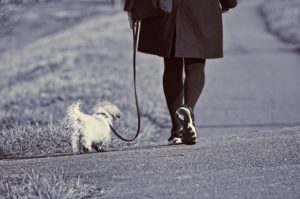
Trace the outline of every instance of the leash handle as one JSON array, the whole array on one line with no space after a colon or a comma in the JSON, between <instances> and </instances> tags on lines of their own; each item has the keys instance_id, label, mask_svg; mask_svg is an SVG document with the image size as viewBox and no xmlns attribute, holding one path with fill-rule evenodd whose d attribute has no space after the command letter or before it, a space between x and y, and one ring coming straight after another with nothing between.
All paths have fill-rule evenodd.
<instances>
[{"instance_id":1,"label":"leash handle","mask_svg":"<svg viewBox=\"0 0 300 199\"><path fill-rule=\"evenodd\" d=\"M128 142L134 141L138 136L140 132L141 122L139 105L137 92L136 83L136 61L137 43L138 35L140 23L139 21L133 21L132 33L133 37L133 74L134 86L135 98L136 108L138 123L137 131L135 136L131 139L127 139L121 136L115 129L111 124L110 127L112 131L117 137L123 141Z\"/></svg>"}]
</instances>

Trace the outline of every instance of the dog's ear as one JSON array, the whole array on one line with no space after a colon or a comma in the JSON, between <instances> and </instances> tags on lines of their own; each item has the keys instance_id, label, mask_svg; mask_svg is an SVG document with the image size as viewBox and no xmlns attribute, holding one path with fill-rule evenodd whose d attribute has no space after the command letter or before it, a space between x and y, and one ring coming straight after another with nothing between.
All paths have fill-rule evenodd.
<instances>
[{"instance_id":1,"label":"dog's ear","mask_svg":"<svg viewBox=\"0 0 300 199\"><path fill-rule=\"evenodd\" d=\"M111 115L112 115L114 119L118 119L121 118L121 112L115 105L111 104L107 106L105 106L106 111Z\"/></svg>"}]
</instances>

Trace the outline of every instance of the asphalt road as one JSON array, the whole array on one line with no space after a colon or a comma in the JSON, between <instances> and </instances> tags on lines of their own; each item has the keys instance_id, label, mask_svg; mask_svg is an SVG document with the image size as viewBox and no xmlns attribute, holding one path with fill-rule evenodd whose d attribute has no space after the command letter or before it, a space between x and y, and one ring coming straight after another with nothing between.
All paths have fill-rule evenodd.
<instances>
[{"instance_id":1,"label":"asphalt road","mask_svg":"<svg viewBox=\"0 0 300 199\"><path fill-rule=\"evenodd\" d=\"M160 146L120 151L82 155L19 160L4 160L0 161L2 175L8 175L29 172L33 169L37 172L52 172L58 175L62 172L71 178L80 178L83 183L93 185L103 190L102 198L270 198L274 199L300 198L300 129L287 129L276 132L253 132L238 136L230 136L201 139L197 145L191 146Z\"/></svg>"}]
</instances>

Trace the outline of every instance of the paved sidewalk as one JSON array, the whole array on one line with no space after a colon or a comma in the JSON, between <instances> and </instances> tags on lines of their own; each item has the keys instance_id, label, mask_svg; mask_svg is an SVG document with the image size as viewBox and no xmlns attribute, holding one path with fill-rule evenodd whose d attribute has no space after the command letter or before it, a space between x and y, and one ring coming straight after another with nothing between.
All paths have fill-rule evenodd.
<instances>
[{"instance_id":1,"label":"paved sidewalk","mask_svg":"<svg viewBox=\"0 0 300 199\"><path fill-rule=\"evenodd\" d=\"M103 198L174 198L226 198L235 199L246 198L279 199L300 198L300 192L300 147L300 129L288 129L278 132L254 132L239 136L229 136L203 139L195 146L161 146L103 153L61 157L10 161L0 161L0 176L7 176L24 172L31 172L33 168L37 172L51 172L60 175L62 171L71 178L79 178L83 183L93 185L103 190Z\"/></svg>"},{"instance_id":2,"label":"paved sidewalk","mask_svg":"<svg viewBox=\"0 0 300 199\"><path fill-rule=\"evenodd\" d=\"M225 55L224 59L209 60L206 69L207 73L206 86L199 102L196 112L197 123L200 128L202 136L212 136L230 134L236 134L265 128L270 129L277 129L283 126L291 126L300 125L300 90L298 85L300 85L300 57L298 53L292 51L293 47L281 42L274 36L267 32L265 25L257 10L258 5L263 1L259 0L241 2L236 10L224 15L224 25Z\"/></svg>"}]
</instances>

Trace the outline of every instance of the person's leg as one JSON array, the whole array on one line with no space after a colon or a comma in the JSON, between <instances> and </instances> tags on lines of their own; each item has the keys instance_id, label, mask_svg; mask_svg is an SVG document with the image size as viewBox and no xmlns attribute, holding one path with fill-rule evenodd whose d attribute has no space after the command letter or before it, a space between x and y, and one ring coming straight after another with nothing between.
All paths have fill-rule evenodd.
<instances>
[{"instance_id":1,"label":"person's leg","mask_svg":"<svg viewBox=\"0 0 300 199\"><path fill-rule=\"evenodd\" d=\"M185 73L186 75L184 83L184 103L189 106L193 111L204 87L205 79L205 64L206 60L205 59L191 58L186 58L184 59L185 69Z\"/></svg>"},{"instance_id":2,"label":"person's leg","mask_svg":"<svg viewBox=\"0 0 300 199\"><path fill-rule=\"evenodd\" d=\"M175 112L181 105L182 107L183 99L183 62L182 58L177 58L171 57L169 58L164 58L164 64L163 83L163 87L168 109L171 117L172 123L172 131L176 131L179 127L176 120L175 116Z\"/></svg>"},{"instance_id":3,"label":"person's leg","mask_svg":"<svg viewBox=\"0 0 300 199\"><path fill-rule=\"evenodd\" d=\"M194 116L193 112L196 104L204 86L205 78L204 67L205 69L205 59L186 58L184 59L185 71L185 75L186 73L184 84L184 102L185 104L176 110L176 116L179 122L183 127L183 128L180 134L181 139L182 143L187 144L195 144L197 141L197 134L194 122Z\"/></svg>"}]
</instances>

